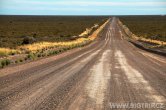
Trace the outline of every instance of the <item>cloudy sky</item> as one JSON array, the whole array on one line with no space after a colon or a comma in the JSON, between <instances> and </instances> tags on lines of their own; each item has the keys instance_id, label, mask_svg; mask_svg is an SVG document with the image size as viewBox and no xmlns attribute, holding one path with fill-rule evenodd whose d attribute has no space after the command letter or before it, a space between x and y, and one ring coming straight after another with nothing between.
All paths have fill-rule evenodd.
<instances>
[{"instance_id":1,"label":"cloudy sky","mask_svg":"<svg viewBox=\"0 0 166 110\"><path fill-rule=\"evenodd\" d=\"M0 15L161 15L166 14L166 0L0 0Z\"/></svg>"}]
</instances>

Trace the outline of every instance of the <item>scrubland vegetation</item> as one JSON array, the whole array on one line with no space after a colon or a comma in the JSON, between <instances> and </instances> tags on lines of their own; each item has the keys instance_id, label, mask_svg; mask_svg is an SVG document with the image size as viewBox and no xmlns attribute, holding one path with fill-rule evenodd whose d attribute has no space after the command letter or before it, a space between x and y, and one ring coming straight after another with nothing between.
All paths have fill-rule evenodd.
<instances>
[{"instance_id":1,"label":"scrubland vegetation","mask_svg":"<svg viewBox=\"0 0 166 110\"><path fill-rule=\"evenodd\" d=\"M93 26L97 23L97 24L101 25L108 17L88 16L81 16L83 17L75 16L0 16L0 47L14 48L21 45L30 43L39 42L51 42L68 41L72 40L73 35L74 36L77 36L85 30Z\"/></svg>"},{"instance_id":2,"label":"scrubland vegetation","mask_svg":"<svg viewBox=\"0 0 166 110\"><path fill-rule=\"evenodd\" d=\"M59 22L64 20L64 22L66 22L67 28L71 27L75 27L75 31L71 28L73 30L71 35L69 37L68 33L70 33L70 29L66 30L60 27L56 27L55 30L60 29L66 38L64 40L62 36L59 36L58 38L58 34L54 36L50 37L46 40L43 39L42 35L42 31L37 34L29 36L25 36L21 39L17 38L13 36L7 36L12 39L9 40L14 40L15 40L22 43L16 43L12 44L8 41L2 42L2 46L4 44L5 46L3 46L0 48L0 56L2 57L0 60L0 67L3 67L8 65L11 63L19 63L28 60L34 60L34 59L43 57L57 54L76 47L80 47L88 44L94 40L106 24L108 21L106 23L106 17L83 17L78 18L72 17L70 18L69 16L68 20L69 20L67 25L67 22L63 19L61 20L57 18L54 18L60 20ZM19 59L18 57L13 59L7 58L8 55L14 55L16 54L20 54ZM74 22L76 26L70 24L70 20L70 19L75 19L77 20L72 22ZM78 20L79 22L80 23L86 23L86 24L77 24ZM22 31L24 34L24 29L20 29ZM1 39L3 41L3 36L0 37ZM78 26L79 25L82 30L76 28L80 28ZM41 33L41 37L36 35L40 35ZM47 34L49 35L50 33L48 32ZM84 30L83 27L86 27ZM92 20L93 18L94 20L94 21ZM100 28L98 27L99 25L100 27ZM6 43L7 43L6 46L5 43ZM14 45L13 46L13 47L10 46ZM79 21L82 20L84 21ZM49 27L52 28L54 27ZM65 34L66 31L66 36ZM97 25L96 23L97 21ZM90 26L91 24L91 28Z\"/></svg>"},{"instance_id":3,"label":"scrubland vegetation","mask_svg":"<svg viewBox=\"0 0 166 110\"><path fill-rule=\"evenodd\" d=\"M127 26L131 31L132 32L137 36L140 37L154 40L158 40L166 42L166 16L123 16L119 17L123 24Z\"/></svg>"}]
</instances>

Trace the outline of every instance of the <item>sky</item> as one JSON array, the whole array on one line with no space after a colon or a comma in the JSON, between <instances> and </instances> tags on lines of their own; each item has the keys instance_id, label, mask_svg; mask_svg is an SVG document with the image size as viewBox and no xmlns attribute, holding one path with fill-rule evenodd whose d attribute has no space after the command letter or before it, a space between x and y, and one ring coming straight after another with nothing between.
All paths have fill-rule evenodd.
<instances>
[{"instance_id":1,"label":"sky","mask_svg":"<svg viewBox=\"0 0 166 110\"><path fill-rule=\"evenodd\" d=\"M0 15L166 15L166 0L0 0Z\"/></svg>"}]
</instances>

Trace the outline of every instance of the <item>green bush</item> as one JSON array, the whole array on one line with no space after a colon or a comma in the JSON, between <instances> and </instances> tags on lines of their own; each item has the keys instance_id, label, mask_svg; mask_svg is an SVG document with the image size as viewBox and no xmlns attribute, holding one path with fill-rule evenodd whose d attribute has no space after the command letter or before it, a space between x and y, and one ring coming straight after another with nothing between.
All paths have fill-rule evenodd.
<instances>
[{"instance_id":1,"label":"green bush","mask_svg":"<svg viewBox=\"0 0 166 110\"><path fill-rule=\"evenodd\" d=\"M19 59L20 62L23 62L23 59Z\"/></svg>"},{"instance_id":2,"label":"green bush","mask_svg":"<svg viewBox=\"0 0 166 110\"><path fill-rule=\"evenodd\" d=\"M0 68L2 68L2 65L0 61Z\"/></svg>"},{"instance_id":3,"label":"green bush","mask_svg":"<svg viewBox=\"0 0 166 110\"><path fill-rule=\"evenodd\" d=\"M11 63L11 61L7 59L6 60L6 65L12 64Z\"/></svg>"},{"instance_id":4,"label":"green bush","mask_svg":"<svg viewBox=\"0 0 166 110\"><path fill-rule=\"evenodd\" d=\"M26 61L29 59L26 57L23 59Z\"/></svg>"},{"instance_id":5,"label":"green bush","mask_svg":"<svg viewBox=\"0 0 166 110\"><path fill-rule=\"evenodd\" d=\"M41 53L40 53L36 55L38 56L36 57L40 57L38 58L42 57Z\"/></svg>"},{"instance_id":6,"label":"green bush","mask_svg":"<svg viewBox=\"0 0 166 110\"><path fill-rule=\"evenodd\" d=\"M47 54L43 53L42 56L43 57L47 56Z\"/></svg>"},{"instance_id":7,"label":"green bush","mask_svg":"<svg viewBox=\"0 0 166 110\"><path fill-rule=\"evenodd\" d=\"M54 53L52 54L56 54L60 53L56 50L52 52Z\"/></svg>"},{"instance_id":8,"label":"green bush","mask_svg":"<svg viewBox=\"0 0 166 110\"><path fill-rule=\"evenodd\" d=\"M2 68L12 63L11 62L9 59L4 59L0 61L0 67Z\"/></svg>"},{"instance_id":9,"label":"green bush","mask_svg":"<svg viewBox=\"0 0 166 110\"><path fill-rule=\"evenodd\" d=\"M27 56L28 59L30 59L34 60L36 57L34 53L29 53Z\"/></svg>"},{"instance_id":10,"label":"green bush","mask_svg":"<svg viewBox=\"0 0 166 110\"><path fill-rule=\"evenodd\" d=\"M36 40L34 37L33 37L28 36L24 37L22 44L31 44L37 41Z\"/></svg>"}]
</instances>

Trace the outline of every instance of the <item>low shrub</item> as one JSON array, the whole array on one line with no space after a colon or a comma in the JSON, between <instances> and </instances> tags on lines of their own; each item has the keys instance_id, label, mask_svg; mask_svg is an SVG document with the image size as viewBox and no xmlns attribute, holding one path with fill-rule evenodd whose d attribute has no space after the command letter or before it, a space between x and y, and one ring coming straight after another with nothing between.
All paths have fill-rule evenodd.
<instances>
[{"instance_id":1,"label":"low shrub","mask_svg":"<svg viewBox=\"0 0 166 110\"><path fill-rule=\"evenodd\" d=\"M28 59L30 59L34 60L36 57L34 53L29 53L27 56Z\"/></svg>"},{"instance_id":2,"label":"low shrub","mask_svg":"<svg viewBox=\"0 0 166 110\"><path fill-rule=\"evenodd\" d=\"M2 68L12 63L11 62L9 59L4 59L0 61L0 67Z\"/></svg>"},{"instance_id":3,"label":"low shrub","mask_svg":"<svg viewBox=\"0 0 166 110\"><path fill-rule=\"evenodd\" d=\"M2 68L2 63L0 61L0 68Z\"/></svg>"},{"instance_id":4,"label":"low shrub","mask_svg":"<svg viewBox=\"0 0 166 110\"><path fill-rule=\"evenodd\" d=\"M23 62L23 59L19 59L19 62Z\"/></svg>"},{"instance_id":5,"label":"low shrub","mask_svg":"<svg viewBox=\"0 0 166 110\"><path fill-rule=\"evenodd\" d=\"M41 53L38 53L37 56L38 58L42 57Z\"/></svg>"},{"instance_id":6,"label":"low shrub","mask_svg":"<svg viewBox=\"0 0 166 110\"><path fill-rule=\"evenodd\" d=\"M47 54L45 53L43 53L42 56L43 57L47 56Z\"/></svg>"},{"instance_id":7,"label":"low shrub","mask_svg":"<svg viewBox=\"0 0 166 110\"><path fill-rule=\"evenodd\" d=\"M25 36L23 40L22 44L31 44L37 41L36 40L34 37L26 36Z\"/></svg>"},{"instance_id":8,"label":"low shrub","mask_svg":"<svg viewBox=\"0 0 166 110\"><path fill-rule=\"evenodd\" d=\"M26 57L23 59L26 61L29 59Z\"/></svg>"}]
</instances>

